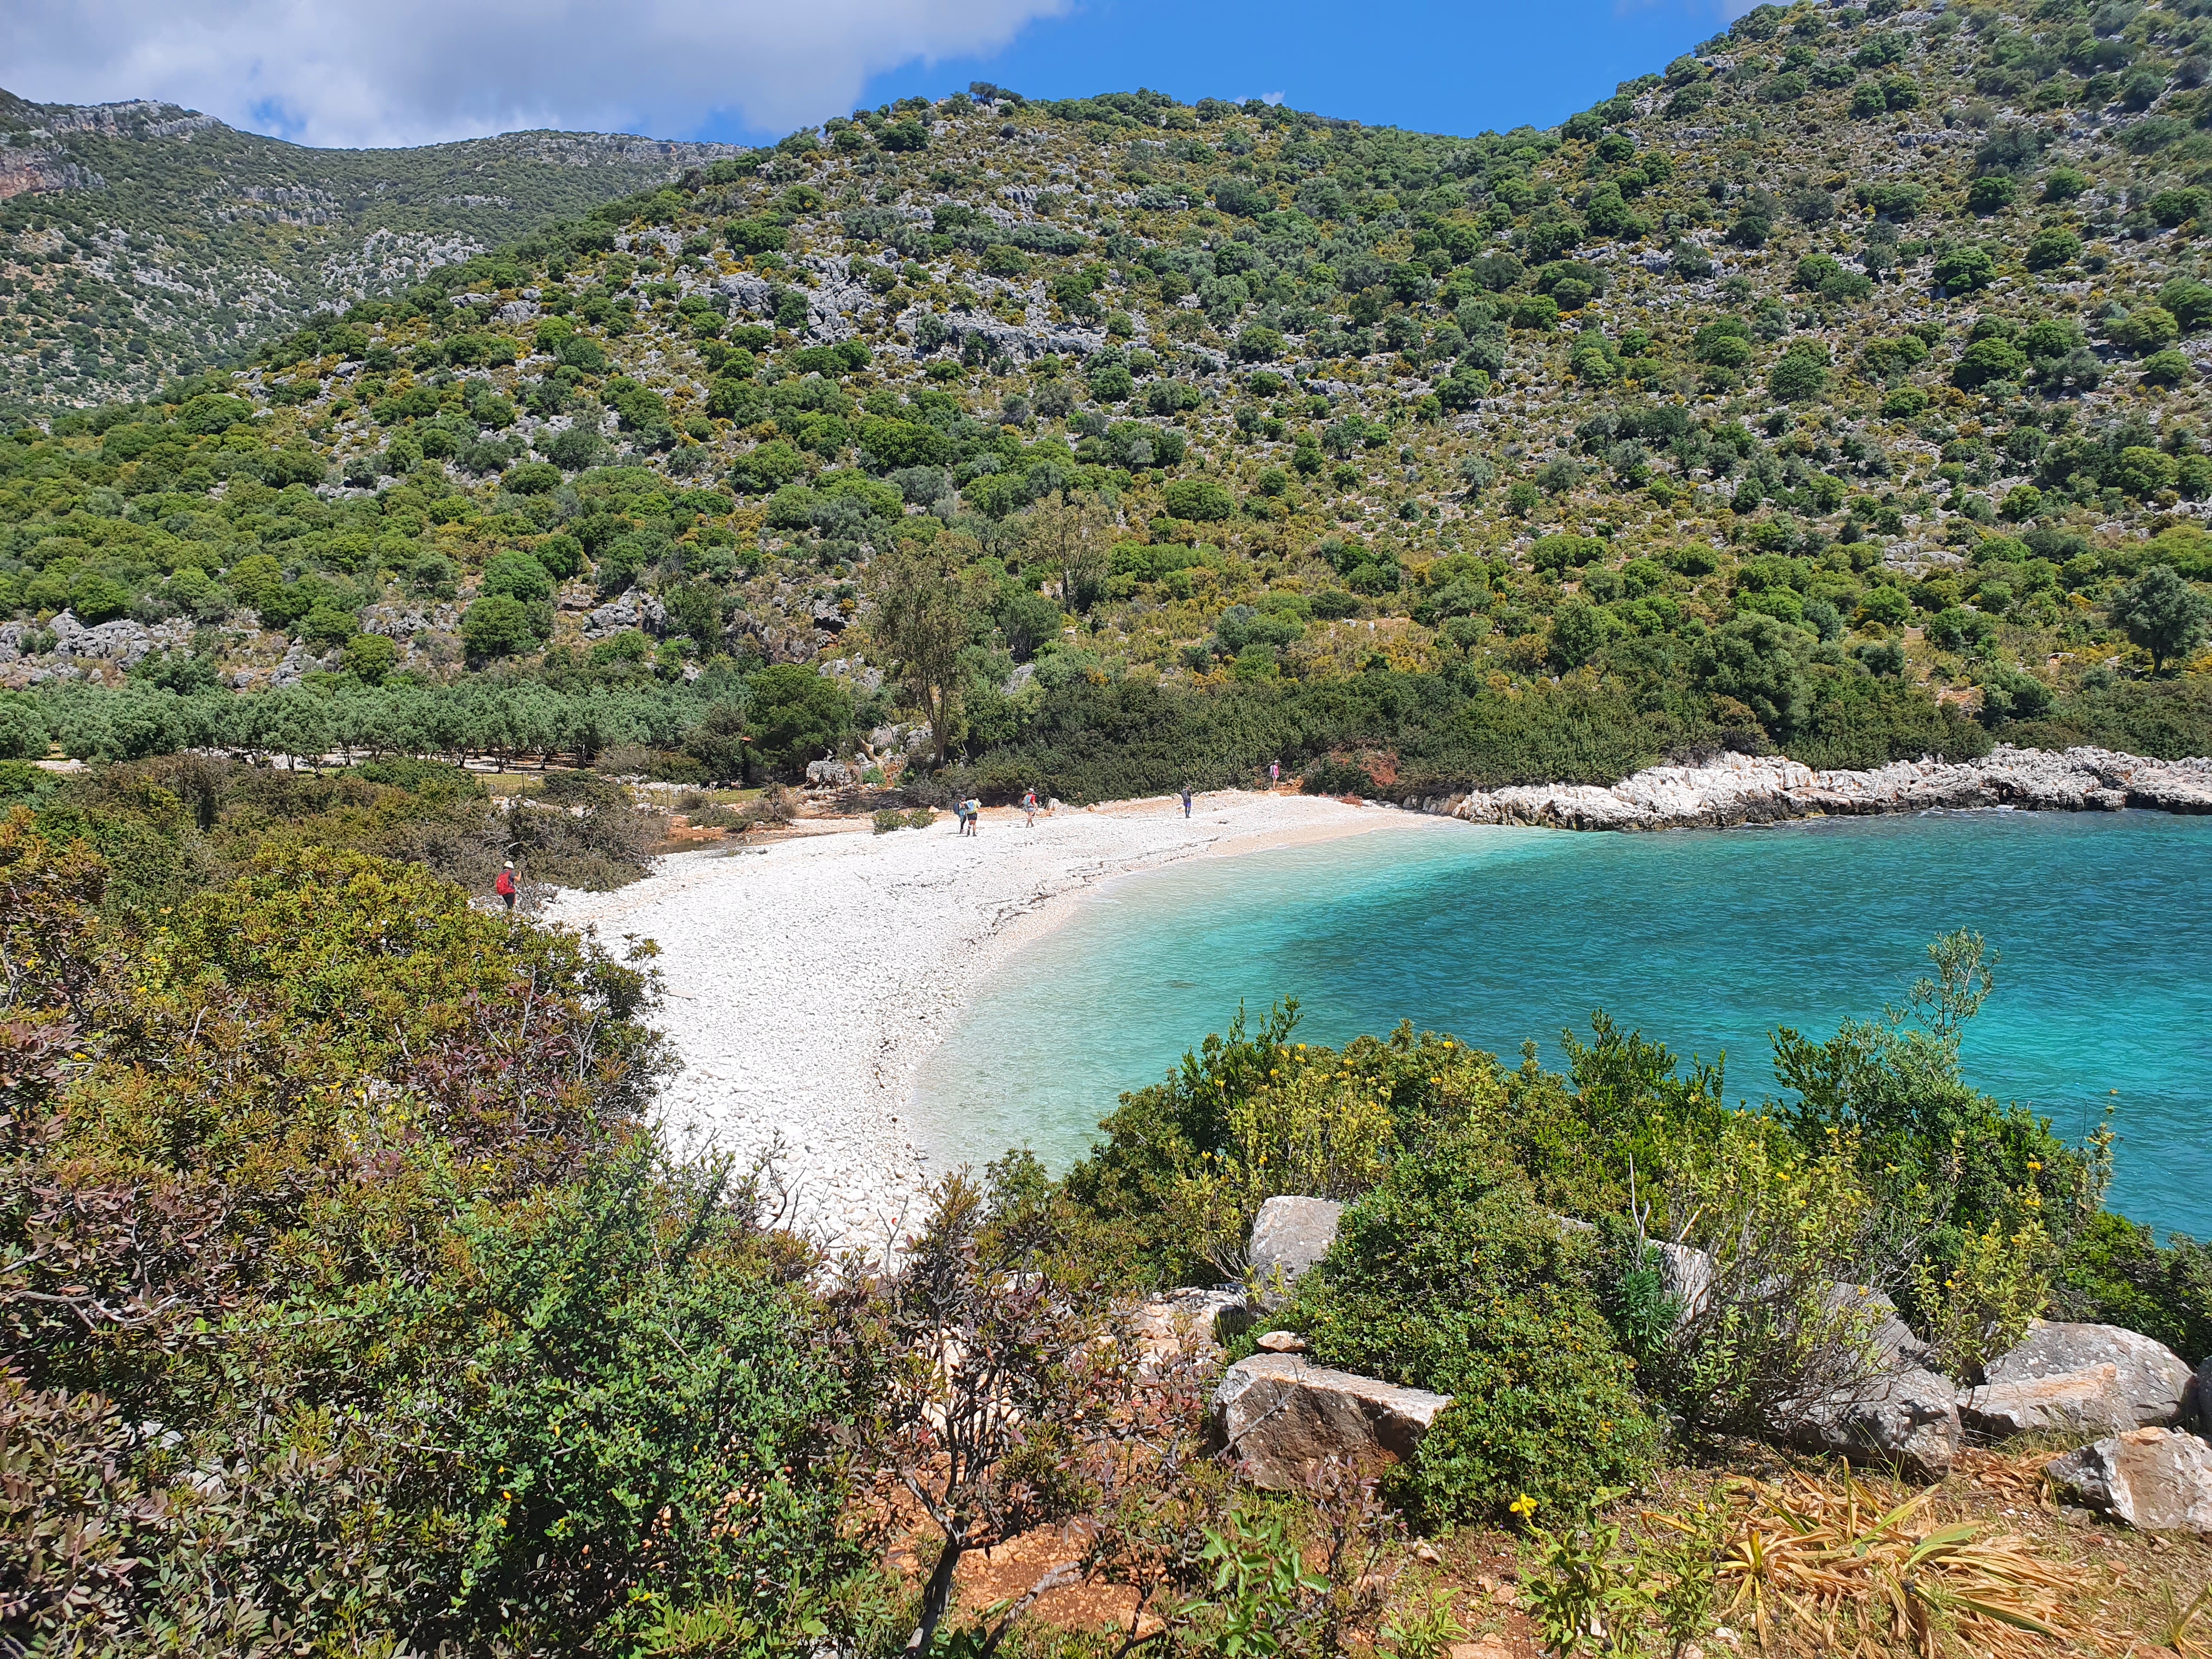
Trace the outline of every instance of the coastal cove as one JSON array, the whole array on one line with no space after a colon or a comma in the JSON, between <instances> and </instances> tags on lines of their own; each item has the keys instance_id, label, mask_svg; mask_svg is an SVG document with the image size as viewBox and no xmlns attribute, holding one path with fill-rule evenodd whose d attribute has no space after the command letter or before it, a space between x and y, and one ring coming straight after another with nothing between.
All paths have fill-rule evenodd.
<instances>
[{"instance_id":1,"label":"coastal cove","mask_svg":"<svg viewBox=\"0 0 2212 1659\"><path fill-rule=\"evenodd\" d=\"M1726 1053L1729 1097L1754 1101L1774 1090L1767 1032L1785 1023L1816 1036L1901 998L1936 933L1974 927L2002 953L1996 994L1967 1032L1967 1076L1996 1097L2028 1103L2070 1139L2092 1130L2109 1104L2118 1137L2112 1207L2160 1228L2212 1233L2212 981L2202 956L2212 878L2212 819L2152 813L1983 811L1804 822L1776 828L1622 837L1455 824L1443 836L1367 836L1186 864L1103 883L1003 963L918 1069L911 1128L933 1168L985 1160L1024 1143L1059 1170L1080 1153L1119 1092L1155 1081L1206 1032L1288 995L1302 1002L1301 1037L1331 1043L1408 1019L1507 1057L1531 1037L1554 1066L1561 1026L1584 1031L1595 1008L1687 1055Z\"/></svg>"}]
</instances>

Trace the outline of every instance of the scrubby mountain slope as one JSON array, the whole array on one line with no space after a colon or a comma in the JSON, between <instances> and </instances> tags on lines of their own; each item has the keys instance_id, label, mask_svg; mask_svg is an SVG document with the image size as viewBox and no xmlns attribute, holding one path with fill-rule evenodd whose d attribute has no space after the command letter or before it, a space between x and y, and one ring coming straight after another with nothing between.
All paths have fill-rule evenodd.
<instances>
[{"instance_id":1,"label":"scrubby mountain slope","mask_svg":"<svg viewBox=\"0 0 2212 1659\"><path fill-rule=\"evenodd\" d=\"M994 89L862 112L606 208L268 348L253 373L22 436L4 495L17 683L173 641L140 679L295 684L327 728L401 745L392 709L459 699L520 745L589 750L607 737L606 698L651 695L633 736L665 746L750 718L787 763L910 708L915 696L866 625L888 553L918 550L952 568L975 617L949 736L986 788L1042 779L1073 798L1225 776L1279 756L1320 782L1407 792L1550 777L1607 781L1668 752L1771 746L1827 765L1982 750L1996 736L2184 753L2212 744L2212 704L2197 672L2212 568L2203 386L2212 291L2197 275L2212 118L2196 5L1898 8L1770 7L1557 130L1445 138L1142 92L1042 105ZM825 667L839 688L793 726L778 664ZM69 640L104 614L114 644Z\"/></svg>"},{"instance_id":2,"label":"scrubby mountain slope","mask_svg":"<svg viewBox=\"0 0 2212 1659\"><path fill-rule=\"evenodd\" d=\"M428 269L508 242L555 217L572 215L733 153L726 147L590 134L534 132L404 150L317 150L234 130L209 116L152 100L85 106L31 103L0 91L0 260L9 315L0 328L0 406L87 404L151 391L163 373L237 356L242 343L317 309L401 289Z\"/></svg>"}]
</instances>

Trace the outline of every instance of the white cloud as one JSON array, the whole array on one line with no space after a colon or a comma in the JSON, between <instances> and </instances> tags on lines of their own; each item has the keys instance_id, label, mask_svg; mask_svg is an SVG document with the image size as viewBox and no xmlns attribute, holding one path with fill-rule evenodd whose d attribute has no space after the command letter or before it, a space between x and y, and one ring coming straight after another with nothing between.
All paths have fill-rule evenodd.
<instances>
[{"instance_id":1,"label":"white cloud","mask_svg":"<svg viewBox=\"0 0 2212 1659\"><path fill-rule=\"evenodd\" d=\"M410 144L540 125L684 137L718 116L777 133L851 108L871 76L907 63L988 54L1004 46L1030 21L1066 12L1067 0L0 0L0 79L16 94L44 101L92 102L148 96L189 105L236 124L322 145Z\"/></svg>"}]
</instances>

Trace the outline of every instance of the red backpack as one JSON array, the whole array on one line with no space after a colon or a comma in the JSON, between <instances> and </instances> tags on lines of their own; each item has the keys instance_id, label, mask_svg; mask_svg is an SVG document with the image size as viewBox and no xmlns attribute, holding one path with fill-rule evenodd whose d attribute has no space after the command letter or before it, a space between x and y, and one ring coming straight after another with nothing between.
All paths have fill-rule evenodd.
<instances>
[{"instance_id":1,"label":"red backpack","mask_svg":"<svg viewBox=\"0 0 2212 1659\"><path fill-rule=\"evenodd\" d=\"M495 890L501 897L513 895L515 890L512 872L502 869L495 881Z\"/></svg>"}]
</instances>

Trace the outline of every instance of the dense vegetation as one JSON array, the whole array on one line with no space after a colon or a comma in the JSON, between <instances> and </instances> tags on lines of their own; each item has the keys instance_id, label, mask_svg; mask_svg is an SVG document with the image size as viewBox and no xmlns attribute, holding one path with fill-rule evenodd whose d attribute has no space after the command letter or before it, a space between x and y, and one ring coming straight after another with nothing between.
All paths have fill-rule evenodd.
<instances>
[{"instance_id":1,"label":"dense vegetation","mask_svg":"<svg viewBox=\"0 0 2212 1659\"><path fill-rule=\"evenodd\" d=\"M2161 1248L2145 1230L2102 1210L2108 1136L2069 1146L2025 1109L2000 1105L1960 1074L1959 1035L1992 986L1978 938L1939 940L1934 974L1901 1006L1817 1042L1785 1030L1776 1039L1777 1091L1755 1106L1727 1108L1718 1066L1680 1068L1665 1048L1599 1017L1588 1042L1567 1032L1568 1075L1543 1072L1530 1048L1519 1068L1410 1026L1336 1050L1295 1042L1296 1005L1206 1041L1166 1083L1124 1097L1095 1151L1065 1181L1069 1249L1125 1267L1138 1283L1243 1275L1251 1223L1267 1198L1292 1192L1349 1202L1335 1248L1270 1323L1304 1336L1322 1361L1453 1395L1456 1402L1391 1487L1395 1498L1428 1521L1504 1519L1517 1499L1566 1513L1649 1479L1664 1445L1785 1431L1790 1402L1858 1386L1886 1302L1837 1300L1836 1285L1864 1285L1893 1300L1948 1372L1968 1380L2040 1315L2127 1324L2200 1358L2212 1342L2212 1250L2179 1236ZM1668 1298L1653 1248L1662 1240L1703 1248L1715 1261L1713 1286L1694 1309Z\"/></svg>"},{"instance_id":2,"label":"dense vegetation","mask_svg":"<svg viewBox=\"0 0 2212 1659\"><path fill-rule=\"evenodd\" d=\"M404 288L428 271L513 240L551 218L572 216L732 153L727 147L540 131L408 150L316 150L248 133L178 106L146 101L92 106L34 104L0 94L0 413L63 409L147 394L167 374L238 359L255 339L326 307Z\"/></svg>"},{"instance_id":3,"label":"dense vegetation","mask_svg":"<svg viewBox=\"0 0 2212 1659\"><path fill-rule=\"evenodd\" d=\"M1474 783L1591 779L1727 745L1848 765L2018 741L2212 753L2202 343L2212 311L2194 248L2212 177L2211 21L2188 4L1770 7L1557 130L1443 138L1150 92L1041 104L994 88L884 107L680 173L659 151L553 167L539 137L365 159L295 150L137 106L89 126L9 103L39 185L1 206L14 408L0 450L0 1642L33 1653L993 1653L1024 1606L956 1607L961 1556L1061 1522L1162 1653L1376 1651L1389 1518L1561 1528L1684 1457L1775 1432L1790 1395L1866 1364L1869 1309L1832 1287L1879 1288L1960 1378L2043 1312L2125 1323L2198 1360L2212 1352L2212 1251L2105 1212L2106 1140L2071 1146L1964 1077L1957 1038L1989 987L1975 939L1947 939L1905 1006L1820 1040L1780 1032L1767 1097L1731 1109L1720 1075L1599 1018L1560 1075L1407 1029L1333 1049L1297 1042L1291 1009L1208 1039L1163 1084L1126 1097L1063 1182L1023 1154L939 1189L904 1262L832 1262L776 1227L774 1174L676 1158L649 1127L665 1066L649 965L469 905L503 857L567 885L614 885L641 868L650 835L623 790L574 769L501 803L456 758L548 754L679 780L792 775L859 740L945 789L1087 799L1244 779L1279 758L1315 787L1426 795ZM1284 1506L1243 1494L1203 1443L1204 1376L1103 1339L1129 1291L1240 1274L1259 1204L1291 1191L1347 1201L1340 1244L1277 1316L1322 1358L1460 1397L1387 1490L1332 1475ZM1652 1241L1707 1249L1717 1293L1693 1311L1668 1297ZM1710 1634L1713 1562L1692 1549L1667 1570L1685 1641ZM263 297L157 309L123 259L184 272L191 289ZM252 335L243 370L167 372ZM447 200L463 164L518 206ZM306 276L373 230L384 253ZM95 763L65 777L30 763L54 746ZM570 216L515 239L485 224Z\"/></svg>"},{"instance_id":4,"label":"dense vegetation","mask_svg":"<svg viewBox=\"0 0 2212 1659\"><path fill-rule=\"evenodd\" d=\"M1282 1620L1279 1651L1335 1656L1385 1615L1376 1557L1400 1523L1504 1522L1559 1542L1591 1506L1773 1423L1784 1399L1865 1362L1869 1314L1832 1297L1836 1281L1881 1288L1962 1377L2041 1312L2128 1322L2198 1359L2212 1350L2212 1252L2104 1213L2105 1138L2072 1147L1960 1074L1958 1034L1990 987L1976 939L1945 939L1908 1006L1819 1042L1779 1034L1774 1097L1732 1110L1720 1075L1600 1018L1561 1076L1406 1029L1335 1050L1295 1042L1295 1008L1208 1039L1163 1084L1124 1097L1091 1156L1056 1183L1025 1153L941 1185L902 1263L845 1263L776 1229L774 1172L673 1158L648 1127L664 1053L647 961L480 910L427 868L483 826L471 778L434 765L385 763L374 777L299 778L191 758L5 781L27 800L0 819L0 1637L25 1652L780 1654L834 1640L853 1653L984 1651L1022 1611L952 1600L960 1559L1044 1526L1076 1522L1086 1571L1157 1620L1162 1651L1221 1653L1258 1619ZM1347 1200L1340 1243L1272 1322L1304 1334L1319 1358L1458 1396L1413 1462L1373 1483L1322 1478L1290 1509L1241 1493L1204 1435L1206 1370L1106 1340L1130 1291L1241 1272L1252 1214L1285 1190ZM1716 1291L1694 1312L1668 1298L1650 1237L1685 1237L1714 1253Z\"/></svg>"},{"instance_id":5,"label":"dense vegetation","mask_svg":"<svg viewBox=\"0 0 2212 1659\"><path fill-rule=\"evenodd\" d=\"M0 1507L6 1634L18 1651L306 1651L569 1648L592 1631L634 1629L703 1597L768 1618L790 1615L797 1561L814 1584L839 1571L840 1489L819 1431L842 1398L796 1246L761 1234L744 1172L667 1167L642 1122L664 1063L646 975L570 938L495 921L422 870L316 845L273 845L243 874L137 921L102 921L104 864L85 842L48 840L19 809L0 824L5 943L4 1351L0 1407L10 1467Z\"/></svg>"},{"instance_id":6,"label":"dense vegetation","mask_svg":"<svg viewBox=\"0 0 2212 1659\"><path fill-rule=\"evenodd\" d=\"M1279 757L1322 787L1407 794L1508 779L1606 779L1664 756L1776 748L1822 765L2082 739L2167 755L2212 749L2197 656L2212 626L2212 547L2197 522L2212 483L2195 357L2212 305L2196 269L2208 21L2186 7L2043 3L2031 7L1761 7L1697 51L1553 130L1448 138L1149 93L1040 104L995 88L860 112L564 222L264 344L253 368L21 428L0 449L0 597L14 684L54 673L145 687L127 737L40 705L15 717L89 755L209 741L243 752L321 740L374 750L676 748L710 719L726 758L749 719L777 722L786 770L907 720L988 794L1039 781L1070 799L1238 778ZM465 709L486 678L534 716L518 734L456 713L437 737L374 707L376 687ZM154 706L270 686L295 690L290 738L259 738L213 712L154 717ZM752 708L768 666L817 668L829 685ZM620 737L572 710L580 687L615 697ZM19 197L19 216L78 198Z\"/></svg>"}]
</instances>

